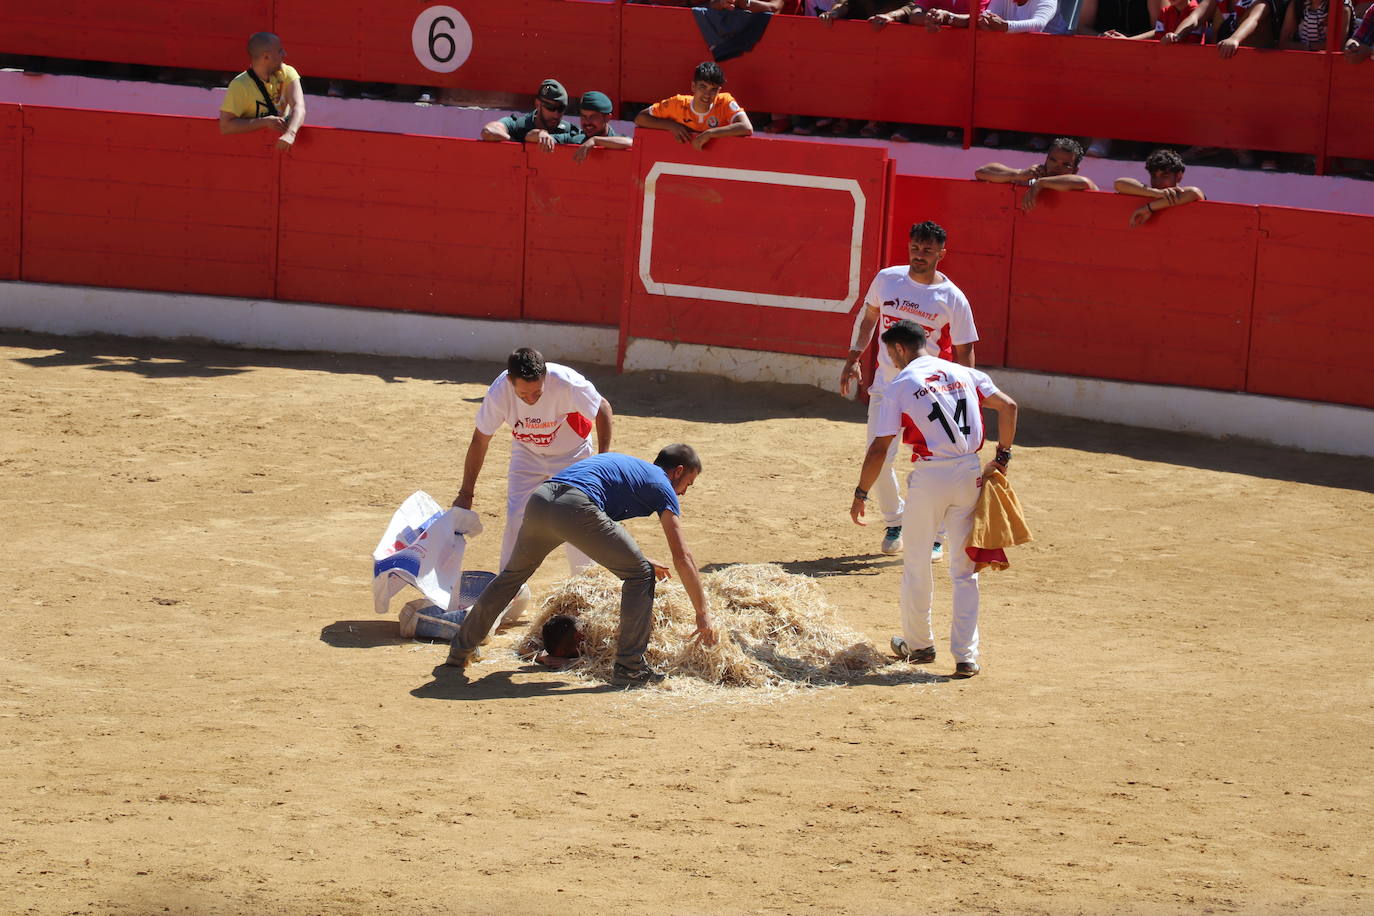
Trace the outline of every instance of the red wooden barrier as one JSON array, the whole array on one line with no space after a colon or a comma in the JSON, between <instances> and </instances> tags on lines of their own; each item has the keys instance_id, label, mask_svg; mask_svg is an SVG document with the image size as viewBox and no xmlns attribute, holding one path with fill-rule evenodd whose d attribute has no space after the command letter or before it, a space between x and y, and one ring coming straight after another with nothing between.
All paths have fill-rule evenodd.
<instances>
[{"instance_id":1,"label":"red wooden barrier","mask_svg":"<svg viewBox=\"0 0 1374 916\"><path fill-rule=\"evenodd\" d=\"M31 0L0 0L0 53L17 54L215 70L240 70L247 64L246 41L253 32L271 30L273 0L122 0L116 4L102 0L66 0L60 3L36 3Z\"/></svg>"},{"instance_id":2,"label":"red wooden barrier","mask_svg":"<svg viewBox=\"0 0 1374 916\"><path fill-rule=\"evenodd\" d=\"M761 42L751 52L722 65L728 80L727 89L751 112L844 116L930 124L963 125L967 112L966 86L970 71L966 33L951 31L932 34L923 29L898 26L876 32L865 22L839 22L828 28L813 18L774 15ZM688 91L693 67L711 57L689 10L643 5L625 6L622 33L623 92L627 101L650 102Z\"/></svg>"},{"instance_id":3,"label":"red wooden barrier","mask_svg":"<svg viewBox=\"0 0 1374 916\"><path fill-rule=\"evenodd\" d=\"M1305 52L1275 53L1243 49L1231 60L1220 60L1214 47L1047 35L981 35L977 48L977 81L974 120L977 127L1292 152L1317 153L1322 146L1320 107L1326 92L1325 55Z\"/></svg>"},{"instance_id":4,"label":"red wooden barrier","mask_svg":"<svg viewBox=\"0 0 1374 916\"><path fill-rule=\"evenodd\" d=\"M1090 377L1234 390L1244 389L1259 217L1254 207L1211 203L1174 209L1133 230L1126 221L1139 200L1101 193L1046 193L1031 215L1018 215L1015 221L1007 366Z\"/></svg>"},{"instance_id":5,"label":"red wooden barrier","mask_svg":"<svg viewBox=\"0 0 1374 916\"><path fill-rule=\"evenodd\" d=\"M221 137L211 119L33 107L22 109L27 132L23 158L23 280L256 297L272 296L276 226L276 170L270 145Z\"/></svg>"},{"instance_id":6,"label":"red wooden barrier","mask_svg":"<svg viewBox=\"0 0 1374 916\"><path fill-rule=\"evenodd\" d=\"M389 0L353 0L345 5L333 0L276 0L276 28L303 74L357 80L534 94L541 79L552 76L563 82L571 94L596 89L615 95L620 65L616 4L567 0L524 0L516 4L495 0L436 0L432 3L396 3ZM455 69L444 73L425 68L411 38L417 20L428 9L445 5L459 13L445 13L447 22L430 17L421 27L420 48L430 62L442 67L458 62L465 53L464 22L470 34L470 55Z\"/></svg>"},{"instance_id":7,"label":"red wooden barrier","mask_svg":"<svg viewBox=\"0 0 1374 916\"><path fill-rule=\"evenodd\" d=\"M1353 65L1338 59L1332 66L1330 110L1326 150L1328 155L1364 159L1374 158L1374 73L1370 72L1374 64L1369 62Z\"/></svg>"},{"instance_id":8,"label":"red wooden barrier","mask_svg":"<svg viewBox=\"0 0 1374 916\"><path fill-rule=\"evenodd\" d=\"M492 318L519 318L524 247L525 181L523 152L510 144L491 144L475 141L315 128L303 134L282 168L278 298Z\"/></svg>"},{"instance_id":9,"label":"red wooden barrier","mask_svg":"<svg viewBox=\"0 0 1374 916\"><path fill-rule=\"evenodd\" d=\"M0 105L0 280L14 280L20 276L22 197L22 112L18 105Z\"/></svg>"},{"instance_id":10,"label":"red wooden barrier","mask_svg":"<svg viewBox=\"0 0 1374 916\"><path fill-rule=\"evenodd\" d=\"M635 205L635 174L638 158L633 151L596 150L582 163L573 162L573 150L562 146L550 155L525 144L524 152L529 166L527 182L523 316L527 319L616 326L619 320L626 265L627 225Z\"/></svg>"},{"instance_id":11,"label":"red wooden barrier","mask_svg":"<svg viewBox=\"0 0 1374 916\"><path fill-rule=\"evenodd\" d=\"M974 351L978 365L1004 365L1005 359L1011 265L1014 194L1008 186L978 182L897 175L889 208L889 221L887 265L907 263L910 225L929 219L941 224L948 232L947 255L939 268L969 297L980 338Z\"/></svg>"},{"instance_id":12,"label":"red wooden barrier","mask_svg":"<svg viewBox=\"0 0 1374 916\"><path fill-rule=\"evenodd\" d=\"M1253 325L1247 390L1256 393L1374 407L1374 317L1367 269L1369 253L1374 250L1374 217L1261 206Z\"/></svg>"},{"instance_id":13,"label":"red wooden barrier","mask_svg":"<svg viewBox=\"0 0 1374 916\"><path fill-rule=\"evenodd\" d=\"M883 149L822 145L716 141L703 153L673 141L666 132L644 131L635 142L645 189L630 267L634 273L626 334L635 337L835 357L845 353L853 314L878 263L885 212L887 164Z\"/></svg>"}]
</instances>

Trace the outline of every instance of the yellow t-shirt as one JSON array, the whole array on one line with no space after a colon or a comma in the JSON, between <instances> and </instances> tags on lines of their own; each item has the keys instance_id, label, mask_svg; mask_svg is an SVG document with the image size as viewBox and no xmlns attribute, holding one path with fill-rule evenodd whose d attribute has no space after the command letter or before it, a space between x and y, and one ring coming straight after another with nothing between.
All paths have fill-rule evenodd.
<instances>
[{"instance_id":1,"label":"yellow t-shirt","mask_svg":"<svg viewBox=\"0 0 1374 916\"><path fill-rule=\"evenodd\" d=\"M236 76L230 83L220 110L242 118L266 117L269 113L265 100L248 72L244 71ZM289 113L286 90L290 83L299 79L299 74L292 66L283 64L280 70L263 83L275 103L279 116L287 117Z\"/></svg>"},{"instance_id":2,"label":"yellow t-shirt","mask_svg":"<svg viewBox=\"0 0 1374 916\"><path fill-rule=\"evenodd\" d=\"M720 92L715 98L709 111L705 114L699 114L692 106L693 97L689 94L680 94L655 103L648 112L653 116L677 121L695 133L701 133L708 129L732 123L734 118L742 109L728 92Z\"/></svg>"}]
</instances>

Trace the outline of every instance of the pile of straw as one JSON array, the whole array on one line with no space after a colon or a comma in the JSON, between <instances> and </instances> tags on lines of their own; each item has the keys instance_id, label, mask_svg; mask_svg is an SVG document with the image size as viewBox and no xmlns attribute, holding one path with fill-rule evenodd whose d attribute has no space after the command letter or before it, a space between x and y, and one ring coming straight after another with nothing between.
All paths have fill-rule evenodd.
<instances>
[{"instance_id":1,"label":"pile of straw","mask_svg":"<svg viewBox=\"0 0 1374 916\"><path fill-rule=\"evenodd\" d=\"M672 678L691 678L709 685L732 687L763 687L834 684L886 667L893 661L837 620L819 587L809 578L787 573L775 565L736 565L701 577L720 640L711 648L694 639L695 614L684 589L674 580L658 583L654 605L655 623L646 659L647 663ZM584 575L564 581L544 602L517 646L518 654L529 657L543 649L540 633L543 623L554 614L570 614L578 618L585 637L582 657L571 670L597 679L610 680L614 660L619 617L620 581L598 566Z\"/></svg>"}]
</instances>

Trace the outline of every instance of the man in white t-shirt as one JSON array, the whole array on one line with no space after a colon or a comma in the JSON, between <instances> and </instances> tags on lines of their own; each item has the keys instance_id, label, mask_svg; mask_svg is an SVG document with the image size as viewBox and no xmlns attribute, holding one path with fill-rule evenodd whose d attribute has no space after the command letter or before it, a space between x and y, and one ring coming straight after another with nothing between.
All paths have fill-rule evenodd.
<instances>
[{"instance_id":1,"label":"man in white t-shirt","mask_svg":"<svg viewBox=\"0 0 1374 916\"><path fill-rule=\"evenodd\" d=\"M510 558L530 494L542 483L593 452L589 436L595 428L597 454L610 449L613 418L611 405L586 378L571 368L546 361L536 349L519 348L510 355L507 368L490 386L477 413L475 428L464 460L462 481L453 505L471 510L476 480L480 473L492 437L503 424L510 426L513 438L508 474L506 523L498 568L504 568ZM577 574L592 564L585 554L570 546L566 550L571 571Z\"/></svg>"},{"instance_id":2,"label":"man in white t-shirt","mask_svg":"<svg viewBox=\"0 0 1374 916\"><path fill-rule=\"evenodd\" d=\"M1018 414L1016 402L1001 392L984 372L928 355L926 330L917 322L901 320L885 331L879 340L899 372L887 385L874 437L866 454L851 508L851 520L862 526L868 492L890 461L888 448L899 441L913 449L903 524L909 535L904 557L901 597L902 636L892 638L892 649L898 657L917 663L933 663L935 656L931 611L932 590L931 559L923 547L942 527L947 533L951 548L949 568L953 591L950 649L957 663L952 677L965 678L978 675L978 578L972 558L964 548L970 532L984 472L978 456L984 436L980 407L985 406L997 412L999 441L992 466L1005 473L1010 461Z\"/></svg>"},{"instance_id":3,"label":"man in white t-shirt","mask_svg":"<svg viewBox=\"0 0 1374 916\"><path fill-rule=\"evenodd\" d=\"M928 353L970 367L974 367L974 343L979 339L969 303L961 290L936 268L946 253L946 231L937 223L927 221L912 225L909 234L909 265L884 268L875 276L857 316L849 352L840 376L840 392L847 396L852 382L863 377L858 361L878 325L880 333L902 319L914 320L926 330ZM903 552L903 501L892 465L898 447L893 441L884 470L877 480L875 495L887 530L881 546L883 554L895 555ZM870 443L876 435L875 424L882 407L885 389L898 371L884 348L878 347L878 367L869 394L867 435ZM931 557L938 560L943 553L940 542L934 541Z\"/></svg>"}]
</instances>

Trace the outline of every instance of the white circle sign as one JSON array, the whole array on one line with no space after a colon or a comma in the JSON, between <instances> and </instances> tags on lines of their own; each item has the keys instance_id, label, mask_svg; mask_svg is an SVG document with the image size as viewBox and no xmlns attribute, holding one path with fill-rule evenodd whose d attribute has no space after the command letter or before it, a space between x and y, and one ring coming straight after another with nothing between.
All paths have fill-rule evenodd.
<instances>
[{"instance_id":1,"label":"white circle sign","mask_svg":"<svg viewBox=\"0 0 1374 916\"><path fill-rule=\"evenodd\" d=\"M468 59L472 49L472 32L464 17L453 7L439 5L425 8L416 20L412 29L412 46L415 56L424 67L433 72L446 73L456 70Z\"/></svg>"}]
</instances>

